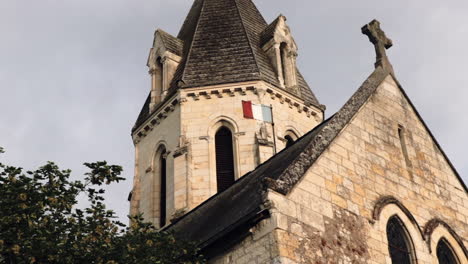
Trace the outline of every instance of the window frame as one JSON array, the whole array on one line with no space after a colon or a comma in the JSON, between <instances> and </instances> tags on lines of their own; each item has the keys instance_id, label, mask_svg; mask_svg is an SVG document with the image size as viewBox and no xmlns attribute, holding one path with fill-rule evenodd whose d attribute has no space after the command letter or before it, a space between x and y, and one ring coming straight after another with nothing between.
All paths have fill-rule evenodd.
<instances>
[{"instance_id":1,"label":"window frame","mask_svg":"<svg viewBox=\"0 0 468 264\"><path fill-rule=\"evenodd\" d=\"M213 119L213 120L210 124L207 132L208 136L207 141L208 141L209 155L209 169L210 185L209 189L210 191L210 195L215 195L217 192L217 183L216 160L215 136L218 131L222 126L226 127L230 130L232 134L234 163L234 178L235 180L239 179L242 175L240 169L239 141L238 137L239 133L239 128L236 122L231 118L227 116L218 116L218 117Z\"/></svg>"},{"instance_id":2,"label":"window frame","mask_svg":"<svg viewBox=\"0 0 468 264\"><path fill-rule=\"evenodd\" d=\"M224 130L229 133L230 138L230 142L228 142L230 145L230 152L232 153L228 153L230 160L231 164L232 168L228 168L230 172L232 169L232 175L228 175L229 178L233 177L231 178L233 179L227 179L230 183L230 187L234 183L236 179L235 174L235 169L234 148L234 141L233 139L234 135L231 130L227 127L225 126L221 126L221 128L220 126L215 134L215 141L214 139L215 149L216 162L215 164L216 168L217 188L217 192L221 192L228 188L229 188L229 186L225 187L224 186L220 186L220 182L219 182L221 175L219 175L220 171L220 169L218 166L218 159L219 155L218 150L218 144L222 144L227 142L218 142L218 136L221 131Z\"/></svg>"},{"instance_id":3,"label":"window frame","mask_svg":"<svg viewBox=\"0 0 468 264\"><path fill-rule=\"evenodd\" d=\"M455 261L455 263L453 264L461 264L460 259L457 255L455 251L449 242L443 237L438 241L435 252L435 257L436 255L439 264L441 264L439 257L439 247L441 243L445 245L452 255ZM444 262L443 264L445 264Z\"/></svg>"},{"instance_id":4,"label":"window frame","mask_svg":"<svg viewBox=\"0 0 468 264\"><path fill-rule=\"evenodd\" d=\"M386 229L386 236L388 248L388 253L393 264L390 248L391 248L388 231L388 227L391 222L391 221L395 221L399 226L401 229L402 234L404 242L406 245L409 256L409 263L412 264L416 263L416 260L414 247L413 242L411 238L411 236L402 220L396 214L392 216L387 220ZM400 264L398 263L394 263L395 264Z\"/></svg>"}]
</instances>

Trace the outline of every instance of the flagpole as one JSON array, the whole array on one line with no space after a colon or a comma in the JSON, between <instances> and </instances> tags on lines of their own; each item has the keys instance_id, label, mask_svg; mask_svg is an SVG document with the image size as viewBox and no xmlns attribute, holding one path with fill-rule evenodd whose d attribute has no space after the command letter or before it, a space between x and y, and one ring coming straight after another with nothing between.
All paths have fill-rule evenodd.
<instances>
[{"instance_id":1,"label":"flagpole","mask_svg":"<svg viewBox=\"0 0 468 264\"><path fill-rule=\"evenodd\" d=\"M277 153L276 143L276 139L275 124L273 116L273 109L271 103L270 105L271 114L272 122L273 137L274 151L275 156Z\"/></svg>"}]
</instances>

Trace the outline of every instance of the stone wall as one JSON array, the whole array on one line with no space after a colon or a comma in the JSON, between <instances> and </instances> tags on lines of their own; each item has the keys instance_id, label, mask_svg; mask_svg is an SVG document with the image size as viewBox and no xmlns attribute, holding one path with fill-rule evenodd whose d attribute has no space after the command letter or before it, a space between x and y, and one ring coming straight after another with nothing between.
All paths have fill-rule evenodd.
<instances>
[{"instance_id":1,"label":"stone wall","mask_svg":"<svg viewBox=\"0 0 468 264\"><path fill-rule=\"evenodd\" d=\"M145 220L153 222L158 227L159 223L160 210L159 206L160 196L160 176L156 167L155 160L156 151L162 146L166 147L167 154L167 195L166 199L167 203L167 216L169 219L175 210L174 191L174 156L174 150L178 149L180 138L180 107L176 105L171 112L166 113L164 118L160 119L160 123L152 127L152 129L145 131L145 135L136 145L135 149L136 153L135 172L135 176L132 201L131 202L131 214L143 213Z\"/></svg>"},{"instance_id":2,"label":"stone wall","mask_svg":"<svg viewBox=\"0 0 468 264\"><path fill-rule=\"evenodd\" d=\"M252 236L249 237L239 244L230 250L227 254L219 256L208 261L209 264L249 264L272 263L282 263L277 261L279 254L277 244L277 238L275 233L269 233L259 238Z\"/></svg>"},{"instance_id":3,"label":"stone wall","mask_svg":"<svg viewBox=\"0 0 468 264\"><path fill-rule=\"evenodd\" d=\"M333 142L290 193L286 196L272 191L267 192L271 206L271 218L262 222L253 230L254 234L225 254L216 258L212 263L353 263L392 264L388 249L386 227L388 220L393 216L398 216L408 233L413 253L414 264L437 264L436 247L441 238L446 239L462 264L468 263L465 249L468 245L468 198L465 190L433 140L392 78L388 77L350 123ZM267 247L266 258L254 258L256 249L264 253ZM403 127L405 140L399 138ZM406 143L406 152L402 148L402 143Z\"/></svg>"},{"instance_id":4,"label":"stone wall","mask_svg":"<svg viewBox=\"0 0 468 264\"><path fill-rule=\"evenodd\" d=\"M192 209L217 193L215 148L214 135L221 126L227 126L233 133L233 138L236 178L242 177L275 154L272 124L243 117L242 101L251 101L256 104L272 105L275 124L277 152L285 147L284 136L292 131L298 137L309 131L323 120L323 112L313 106L306 106L303 101L293 95L262 82L243 83L181 90L166 102L166 106L160 107L133 135L136 148L136 163L133 196L131 204L131 213L143 213L145 218L159 226L159 204L160 182L158 173L153 163L158 147L163 144L169 153L167 161L167 213L168 221Z\"/></svg>"},{"instance_id":5,"label":"stone wall","mask_svg":"<svg viewBox=\"0 0 468 264\"><path fill-rule=\"evenodd\" d=\"M468 196L456 176L427 131L391 77L388 77L350 123L334 141L287 197L270 191L269 197L274 208L273 215L277 222L276 232L280 234L278 242L280 255L289 261L284 263L390 263L386 234L386 223L390 217L396 215L402 220L411 238L417 263L437 263L434 247L441 236L448 240L462 262L467 264L466 257L457 241L456 236L468 247ZM445 222L447 226L439 225L437 232L427 233L429 222L435 219ZM405 129L407 160L404 155L398 131L400 127Z\"/></svg>"},{"instance_id":6,"label":"stone wall","mask_svg":"<svg viewBox=\"0 0 468 264\"><path fill-rule=\"evenodd\" d=\"M263 82L251 82L232 85L224 85L182 90L181 119L182 135L189 143L190 147L189 156L190 164L189 169L188 204L187 209L192 209L213 195L217 192L215 156L215 134L220 126L227 126L233 133L236 179L253 170L259 165L271 157L274 153L273 145L274 141L272 128L271 124L251 119L243 118L242 101L250 101L256 104L272 105L275 124L277 152L286 147L283 139L287 131L293 130L300 136L309 131L323 120L322 111L310 106L306 107L301 100L290 94L270 86ZM176 207L183 208L184 204L176 205Z\"/></svg>"}]
</instances>

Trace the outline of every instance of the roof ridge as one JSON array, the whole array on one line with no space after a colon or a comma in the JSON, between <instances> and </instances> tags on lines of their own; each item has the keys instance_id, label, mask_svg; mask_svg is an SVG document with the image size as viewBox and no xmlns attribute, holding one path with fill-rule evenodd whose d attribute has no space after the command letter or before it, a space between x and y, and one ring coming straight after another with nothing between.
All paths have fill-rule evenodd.
<instances>
[{"instance_id":1,"label":"roof ridge","mask_svg":"<svg viewBox=\"0 0 468 264\"><path fill-rule=\"evenodd\" d=\"M390 73L381 67L377 67L372 73L346 103L342 107L306 146L302 154L307 153L304 155L300 155L294 159L286 169L275 179L270 178L268 182L268 187L284 195L288 193L302 177L305 173L315 162L341 132L346 125L348 124L374 92ZM303 157L307 157L305 161Z\"/></svg>"},{"instance_id":2,"label":"roof ridge","mask_svg":"<svg viewBox=\"0 0 468 264\"><path fill-rule=\"evenodd\" d=\"M254 58L255 64L257 68L259 76L263 75L262 74L260 67L258 63L258 59L257 56L254 51L252 45L252 41L248 33L247 32L243 16L238 4L238 0L234 0L238 14L239 14L242 26L243 29L249 43L249 47L252 54Z\"/></svg>"},{"instance_id":3,"label":"roof ridge","mask_svg":"<svg viewBox=\"0 0 468 264\"><path fill-rule=\"evenodd\" d=\"M195 35L198 31L199 23L200 25L200 20L204 11L206 1L204 0L202 0L202 5L200 9L200 13L197 19L197 23L196 24L195 29L191 38L191 42L190 40L188 51L185 57L186 57L182 70L181 79L182 82L184 82L184 80L186 69L186 65L190 64L189 63L190 57L192 50L193 45L195 37Z\"/></svg>"}]
</instances>

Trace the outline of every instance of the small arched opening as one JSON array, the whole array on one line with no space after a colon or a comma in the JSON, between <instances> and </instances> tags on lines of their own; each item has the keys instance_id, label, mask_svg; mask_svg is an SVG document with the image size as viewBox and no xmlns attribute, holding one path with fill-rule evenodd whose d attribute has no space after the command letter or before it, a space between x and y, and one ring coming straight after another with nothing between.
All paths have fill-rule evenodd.
<instances>
[{"instance_id":1,"label":"small arched opening","mask_svg":"<svg viewBox=\"0 0 468 264\"><path fill-rule=\"evenodd\" d=\"M156 65L158 70L158 74L159 76L157 78L157 87L159 95L162 97L163 93L164 93L163 76L164 66L163 68L162 58L160 57L158 57L156 61Z\"/></svg>"},{"instance_id":2,"label":"small arched opening","mask_svg":"<svg viewBox=\"0 0 468 264\"><path fill-rule=\"evenodd\" d=\"M150 72L152 80L150 110L150 112L153 112L158 104L162 101L163 85L163 66L161 57L158 57L150 68Z\"/></svg>"},{"instance_id":3,"label":"small arched opening","mask_svg":"<svg viewBox=\"0 0 468 264\"><path fill-rule=\"evenodd\" d=\"M288 47L287 43L283 42L280 45L281 66L284 83L285 87L288 87L289 85L289 80L288 82L289 77L288 70L288 65L289 67L288 60L289 56L288 55Z\"/></svg>"},{"instance_id":4,"label":"small arched opening","mask_svg":"<svg viewBox=\"0 0 468 264\"><path fill-rule=\"evenodd\" d=\"M286 135L285 138L286 144L286 148L287 148L293 145L295 141L290 135Z\"/></svg>"}]
</instances>

